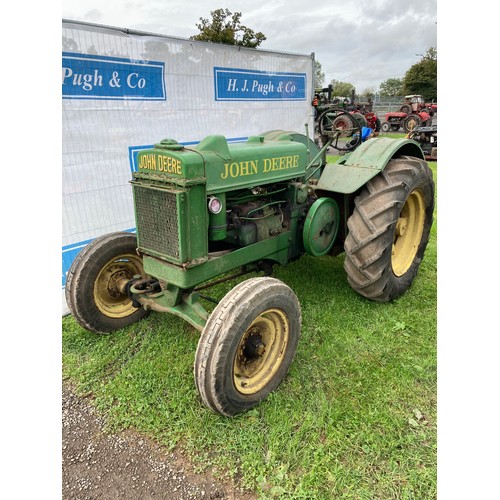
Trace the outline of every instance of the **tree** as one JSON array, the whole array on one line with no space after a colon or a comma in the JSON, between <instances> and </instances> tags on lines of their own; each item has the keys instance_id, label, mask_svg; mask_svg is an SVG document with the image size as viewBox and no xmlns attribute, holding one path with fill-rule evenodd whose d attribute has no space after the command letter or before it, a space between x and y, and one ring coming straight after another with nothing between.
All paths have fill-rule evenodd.
<instances>
[{"instance_id":1,"label":"tree","mask_svg":"<svg viewBox=\"0 0 500 500\"><path fill-rule=\"evenodd\" d=\"M334 79L333 80L332 78L331 83L333 87L332 95L336 96L340 96L349 97L354 89L354 85L350 83L345 82L341 82Z\"/></svg>"},{"instance_id":2,"label":"tree","mask_svg":"<svg viewBox=\"0 0 500 500\"><path fill-rule=\"evenodd\" d=\"M321 63L317 60L315 58L314 62L315 86L317 88L322 88L325 80L325 75L323 71L322 72L322 67Z\"/></svg>"},{"instance_id":3,"label":"tree","mask_svg":"<svg viewBox=\"0 0 500 500\"><path fill-rule=\"evenodd\" d=\"M402 95L403 91L403 80L398 78L389 78L380 84L379 88L380 92L380 95L385 96L397 96Z\"/></svg>"},{"instance_id":4,"label":"tree","mask_svg":"<svg viewBox=\"0 0 500 500\"><path fill-rule=\"evenodd\" d=\"M419 62L410 67L410 68L406 73L403 80L403 88L404 94L416 94L424 96L426 101L437 100L437 51L435 47L430 47Z\"/></svg>"},{"instance_id":5,"label":"tree","mask_svg":"<svg viewBox=\"0 0 500 500\"><path fill-rule=\"evenodd\" d=\"M211 12L212 20L199 17L201 22L195 25L201 32L197 35L189 37L193 40L206 41L255 48L265 41L267 37L261 32L256 33L251 29L241 24L240 20L242 15L239 11L233 14L229 9L218 9Z\"/></svg>"},{"instance_id":6,"label":"tree","mask_svg":"<svg viewBox=\"0 0 500 500\"><path fill-rule=\"evenodd\" d=\"M364 96L367 100L372 99L372 101L375 96L376 91L372 88L367 88L362 92L361 96Z\"/></svg>"}]
</instances>

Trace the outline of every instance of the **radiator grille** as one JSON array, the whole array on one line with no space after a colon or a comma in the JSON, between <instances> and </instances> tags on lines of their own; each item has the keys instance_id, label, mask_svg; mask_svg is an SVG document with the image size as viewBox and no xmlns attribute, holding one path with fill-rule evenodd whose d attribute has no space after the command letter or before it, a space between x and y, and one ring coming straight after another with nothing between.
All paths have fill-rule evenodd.
<instances>
[{"instance_id":1,"label":"radiator grille","mask_svg":"<svg viewBox=\"0 0 500 500\"><path fill-rule=\"evenodd\" d=\"M135 194L135 204L137 227L137 231L139 247L145 251L150 250L154 253L179 259L179 246L178 219L176 198L176 194L166 191L147 188L140 186L134 186Z\"/></svg>"}]
</instances>

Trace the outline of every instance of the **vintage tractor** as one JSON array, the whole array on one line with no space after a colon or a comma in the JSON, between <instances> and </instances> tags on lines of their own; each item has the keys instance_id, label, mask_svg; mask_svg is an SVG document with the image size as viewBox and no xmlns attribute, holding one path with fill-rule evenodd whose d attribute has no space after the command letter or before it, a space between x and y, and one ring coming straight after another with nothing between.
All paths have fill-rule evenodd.
<instances>
[{"instance_id":1,"label":"vintage tractor","mask_svg":"<svg viewBox=\"0 0 500 500\"><path fill-rule=\"evenodd\" d=\"M433 125L429 126L419 126L414 128L408 133L406 137L415 141L420 145L424 153L425 159L428 161L437 161L437 125Z\"/></svg>"},{"instance_id":2,"label":"vintage tractor","mask_svg":"<svg viewBox=\"0 0 500 500\"><path fill-rule=\"evenodd\" d=\"M409 132L414 128L418 126L426 126L431 124L432 120L430 115L426 111L414 112L416 113L407 114L403 112L389 112L385 114L385 120L381 125L381 132L387 132L391 131L396 132L402 127L405 132Z\"/></svg>"},{"instance_id":3,"label":"vintage tractor","mask_svg":"<svg viewBox=\"0 0 500 500\"><path fill-rule=\"evenodd\" d=\"M397 131L402 127L405 132L409 132L415 127L431 125L434 112L433 108L426 105L424 98L420 95L409 95L405 97L405 103L399 107L399 111L386 113L385 120L381 125L381 132Z\"/></svg>"},{"instance_id":4,"label":"vintage tractor","mask_svg":"<svg viewBox=\"0 0 500 500\"><path fill-rule=\"evenodd\" d=\"M334 163L326 163L327 144L320 150L306 134L277 130L250 137L245 143L229 144L222 135L208 136L195 147L186 147L169 138L138 154L138 168L131 181L135 206L136 234L120 232L97 237L79 253L68 272L65 294L70 311L81 327L96 333L109 333L143 319L151 311L176 314L201 332L194 362L195 385L203 403L215 412L228 417L254 407L279 385L287 373L299 341L302 320L300 304L291 287L271 276L273 264L285 265L307 253L312 256L338 255L344 249L347 279L352 288L367 299L384 302L396 299L408 290L415 277L426 248L433 219L434 181L419 144L409 139L374 138L363 143ZM252 272L264 274L242 280L219 301L205 294L212 285ZM333 128L327 132L331 142L344 132ZM203 304L204 299L218 302L210 314Z\"/></svg>"},{"instance_id":5,"label":"vintage tractor","mask_svg":"<svg viewBox=\"0 0 500 500\"><path fill-rule=\"evenodd\" d=\"M340 109L334 108L328 108L320 114L315 123L315 141L318 146L321 147L328 143L333 149L342 154L354 150L362 141L362 127L366 126L366 122L361 114L359 118L356 114L346 112ZM333 140L332 139L332 131L337 131Z\"/></svg>"},{"instance_id":6,"label":"vintage tractor","mask_svg":"<svg viewBox=\"0 0 500 500\"><path fill-rule=\"evenodd\" d=\"M334 120L336 116L346 112L350 114L355 121L349 120L345 116L339 120L342 122L349 122L344 125L351 129L357 125L361 128L366 127L370 128L377 133L381 130L381 121L373 111L373 103L370 99L368 102L354 102L354 90L351 98L346 97L342 98L332 96L333 86L331 85L327 88L317 89L312 104L315 111L315 141L320 147L326 142L327 138L321 135L321 129L325 127L322 123L325 119L330 124Z\"/></svg>"},{"instance_id":7,"label":"vintage tractor","mask_svg":"<svg viewBox=\"0 0 500 500\"><path fill-rule=\"evenodd\" d=\"M359 112L363 118L366 125L363 125L372 129L373 131L378 133L381 129L381 124L380 120L376 114L374 112L370 111L359 111Z\"/></svg>"},{"instance_id":8,"label":"vintage tractor","mask_svg":"<svg viewBox=\"0 0 500 500\"><path fill-rule=\"evenodd\" d=\"M348 111L355 116L361 126L367 127L371 128L374 132L378 133L381 128L381 124L380 120L376 114L373 110L373 101L369 98L367 102L354 102L350 105L346 107Z\"/></svg>"},{"instance_id":9,"label":"vintage tractor","mask_svg":"<svg viewBox=\"0 0 500 500\"><path fill-rule=\"evenodd\" d=\"M400 106L399 111L404 113L409 114L422 111L428 113L432 118L437 111L437 104L433 103L426 103L424 98L420 95L407 95L403 104Z\"/></svg>"}]
</instances>

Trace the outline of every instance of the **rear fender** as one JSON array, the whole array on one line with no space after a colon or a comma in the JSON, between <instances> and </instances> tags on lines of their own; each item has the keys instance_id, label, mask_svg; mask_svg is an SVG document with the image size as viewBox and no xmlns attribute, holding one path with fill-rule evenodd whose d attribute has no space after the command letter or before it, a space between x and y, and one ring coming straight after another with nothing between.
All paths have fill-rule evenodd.
<instances>
[{"instance_id":1,"label":"rear fender","mask_svg":"<svg viewBox=\"0 0 500 500\"><path fill-rule=\"evenodd\" d=\"M383 170L391 159L401 156L411 156L424 159L424 154L420 146L416 141L408 139L394 139L382 137L370 139L363 143L353 152L342 157L335 163L326 164L317 184L317 189L337 193L350 194L356 191Z\"/></svg>"}]
</instances>

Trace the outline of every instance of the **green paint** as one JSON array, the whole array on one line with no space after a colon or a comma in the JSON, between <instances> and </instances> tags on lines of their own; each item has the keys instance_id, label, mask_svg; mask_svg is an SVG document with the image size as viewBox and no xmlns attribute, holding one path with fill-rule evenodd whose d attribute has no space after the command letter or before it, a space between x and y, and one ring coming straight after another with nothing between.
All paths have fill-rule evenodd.
<instances>
[{"instance_id":1,"label":"green paint","mask_svg":"<svg viewBox=\"0 0 500 500\"><path fill-rule=\"evenodd\" d=\"M208 136L194 148L187 148L170 139L163 140L152 149L140 152L138 156L138 171L132 180L138 240L138 251L142 254L145 273L160 281L161 289L159 293L145 295L132 288L134 298L148 308L178 315L200 330L208 316L192 290L197 286L239 267L265 260L283 265L305 253L323 255L331 250L333 243L344 237L337 235L340 221L346 221L349 202L348 194L353 193L384 168L392 156L404 154L424 157L415 141L380 138L368 140L352 153L343 157L335 164L326 164L325 150L321 150L307 137L299 133L276 130L251 137L243 144L228 144L223 135ZM209 210L209 203L215 196L221 205L219 212ZM320 199L314 203L316 188L322 191Z\"/></svg>"}]
</instances>

